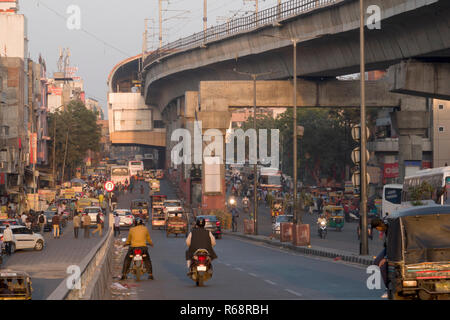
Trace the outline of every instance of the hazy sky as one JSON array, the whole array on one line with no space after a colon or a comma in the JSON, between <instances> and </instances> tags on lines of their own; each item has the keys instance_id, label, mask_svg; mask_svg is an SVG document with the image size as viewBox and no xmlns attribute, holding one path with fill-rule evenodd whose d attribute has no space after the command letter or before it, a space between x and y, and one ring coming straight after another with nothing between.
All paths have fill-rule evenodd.
<instances>
[{"instance_id":1,"label":"hazy sky","mask_svg":"<svg viewBox=\"0 0 450 320\"><path fill-rule=\"evenodd\" d=\"M122 60L135 55L142 51L142 36L144 31L145 19L155 19L155 45L157 45L158 29L158 0L19 0L20 12L27 17L28 25L29 50L32 59L37 59L40 53L46 61L47 65L48 76L52 76L53 72L57 71L59 48L71 48L71 65L79 68L78 75L84 79L86 97L91 97L99 100L106 114L107 84L107 77L114 66ZM163 0L163 9L168 10L163 13L164 20L164 43L201 31L203 27L203 0ZM223 22L219 17L241 16L250 11L254 10L254 0L208 0L208 26ZM70 5L77 5L81 11L81 30L71 30L67 28L67 19L71 16L67 11ZM277 0L259 0L260 10L277 4ZM171 18L177 16L181 18Z\"/></svg>"}]
</instances>

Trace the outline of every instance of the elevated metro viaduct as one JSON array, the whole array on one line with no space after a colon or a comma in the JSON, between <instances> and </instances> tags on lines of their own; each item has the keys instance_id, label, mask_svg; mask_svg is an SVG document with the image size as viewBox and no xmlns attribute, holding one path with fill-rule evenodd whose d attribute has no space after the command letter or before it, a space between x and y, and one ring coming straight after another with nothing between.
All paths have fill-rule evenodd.
<instances>
[{"instance_id":1,"label":"elevated metro viaduct","mask_svg":"<svg viewBox=\"0 0 450 320\"><path fill-rule=\"evenodd\" d=\"M137 155L147 156L150 159L145 163L154 168L164 168L165 162L166 132L160 110L145 104L145 102L140 92L139 77L139 65L141 62L141 56L136 56L125 60L116 65L111 72L108 78L109 91L108 98L108 109L110 136L112 144L112 158L131 160Z\"/></svg>"},{"instance_id":2,"label":"elevated metro viaduct","mask_svg":"<svg viewBox=\"0 0 450 320\"><path fill-rule=\"evenodd\" d=\"M164 46L159 50L143 55L143 72L139 73L140 56L128 59L115 67L109 78L110 93L109 101L111 141L125 144L140 141L147 145L166 148L166 167L172 174L172 178L184 191L186 202L201 202L204 209L223 209L225 204L224 173L223 164L201 175L189 165L173 166L171 162L171 150L176 143L170 140L172 132L179 128L186 128L193 132L193 120L202 120L204 133L211 128L224 132L229 126L232 108L253 106L252 85L248 77L238 74L235 70L252 73L271 72L257 83L257 103L259 107L292 107L292 85L293 61L292 38L297 42L297 69L294 74L300 78L297 103L301 107L359 107L359 81L337 81L336 77L359 72L359 0L290 0L277 7L263 11L257 16L245 17ZM397 110L392 119L400 135L400 172L404 175L404 160L422 160L421 138L429 127L429 107L425 97L448 98L450 73L447 68L450 55L450 3L445 0L374 0L369 3L381 9L381 29L366 30L366 58L367 70L389 70L389 78L367 84L367 107L393 107ZM218 175L220 182L213 192L204 189L209 174ZM143 87L132 89L135 83L140 83ZM136 97L139 90L141 98Z\"/></svg>"}]
</instances>

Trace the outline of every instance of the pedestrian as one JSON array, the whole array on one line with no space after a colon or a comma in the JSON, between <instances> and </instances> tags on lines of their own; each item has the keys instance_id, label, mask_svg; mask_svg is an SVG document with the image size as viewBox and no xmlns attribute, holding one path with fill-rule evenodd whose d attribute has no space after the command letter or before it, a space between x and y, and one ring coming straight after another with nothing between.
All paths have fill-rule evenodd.
<instances>
[{"instance_id":1,"label":"pedestrian","mask_svg":"<svg viewBox=\"0 0 450 320\"><path fill-rule=\"evenodd\" d=\"M27 218L28 218L26 214L24 212L21 217L22 224L25 225L26 225Z\"/></svg>"},{"instance_id":2,"label":"pedestrian","mask_svg":"<svg viewBox=\"0 0 450 320\"><path fill-rule=\"evenodd\" d=\"M86 213L85 213L82 218L82 220L84 231L84 236L85 238L89 238L90 236L90 230L91 220L90 216Z\"/></svg>"},{"instance_id":3,"label":"pedestrian","mask_svg":"<svg viewBox=\"0 0 450 320\"><path fill-rule=\"evenodd\" d=\"M8 256L11 256L11 247L15 240L15 239L14 235L9 225L7 224L5 229L3 233L3 240L5 244L5 249Z\"/></svg>"},{"instance_id":4,"label":"pedestrian","mask_svg":"<svg viewBox=\"0 0 450 320\"><path fill-rule=\"evenodd\" d=\"M55 214L52 220L53 231L54 239L59 238L60 236L60 218L58 214L59 213L55 213Z\"/></svg>"},{"instance_id":5,"label":"pedestrian","mask_svg":"<svg viewBox=\"0 0 450 320\"><path fill-rule=\"evenodd\" d=\"M41 211L39 216L38 219L40 233L42 233L44 231L44 227L47 222L47 220L46 216L45 216L43 211Z\"/></svg>"},{"instance_id":6,"label":"pedestrian","mask_svg":"<svg viewBox=\"0 0 450 320\"><path fill-rule=\"evenodd\" d=\"M11 206L8 206L7 213L9 219L12 219L13 217L13 212Z\"/></svg>"},{"instance_id":7,"label":"pedestrian","mask_svg":"<svg viewBox=\"0 0 450 320\"><path fill-rule=\"evenodd\" d=\"M232 232L237 232L237 218L239 217L239 213L237 209L234 206L231 211L232 215Z\"/></svg>"},{"instance_id":8,"label":"pedestrian","mask_svg":"<svg viewBox=\"0 0 450 320\"><path fill-rule=\"evenodd\" d=\"M114 220L114 237L116 237L116 235L120 235L120 218L118 214L116 212Z\"/></svg>"},{"instance_id":9,"label":"pedestrian","mask_svg":"<svg viewBox=\"0 0 450 320\"><path fill-rule=\"evenodd\" d=\"M102 216L101 210L100 212L99 210L96 217L97 229L93 231L93 235L98 232L99 232L99 236L102 237L102 227L103 223L101 215Z\"/></svg>"},{"instance_id":10,"label":"pedestrian","mask_svg":"<svg viewBox=\"0 0 450 320\"><path fill-rule=\"evenodd\" d=\"M78 213L76 213L73 219L74 235L76 240L77 239L78 239L79 230L81 225L81 219Z\"/></svg>"}]
</instances>

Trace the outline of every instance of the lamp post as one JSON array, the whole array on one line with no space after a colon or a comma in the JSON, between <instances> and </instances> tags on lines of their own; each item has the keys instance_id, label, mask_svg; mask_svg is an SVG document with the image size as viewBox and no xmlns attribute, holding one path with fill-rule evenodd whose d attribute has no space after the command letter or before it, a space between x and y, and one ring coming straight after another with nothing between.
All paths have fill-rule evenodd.
<instances>
[{"instance_id":1,"label":"lamp post","mask_svg":"<svg viewBox=\"0 0 450 320\"><path fill-rule=\"evenodd\" d=\"M360 255L368 255L368 240L367 227L368 223L367 218L367 159L366 150L367 136L365 94L365 49L364 26L365 26L364 19L364 1L360 0L360 63L361 97L361 152L361 190L361 200L360 204L361 216L361 234Z\"/></svg>"},{"instance_id":2,"label":"lamp post","mask_svg":"<svg viewBox=\"0 0 450 320\"><path fill-rule=\"evenodd\" d=\"M244 75L251 76L253 80L253 104L254 102L253 109L254 117L253 122L253 126L256 133L257 128L256 123L257 100L257 93L256 88L257 82L257 78L262 76L271 74L273 72L260 73L256 73L258 74L252 73L240 72L235 69L234 70L236 73ZM254 180L253 178L254 186L254 234L256 235L258 234L257 221L257 163L255 163L254 166Z\"/></svg>"},{"instance_id":3,"label":"lamp post","mask_svg":"<svg viewBox=\"0 0 450 320\"><path fill-rule=\"evenodd\" d=\"M56 183L55 170L56 166L55 162L56 152L56 122L57 116L56 112L63 107L65 106L63 105L61 105L61 106L55 109L54 118L54 124L53 143L53 162L52 169L53 183L53 187L56 187Z\"/></svg>"},{"instance_id":4,"label":"lamp post","mask_svg":"<svg viewBox=\"0 0 450 320\"><path fill-rule=\"evenodd\" d=\"M292 74L293 78L293 180L294 184L293 201L293 208L294 224L297 225L299 220L298 211L298 204L297 197L298 189L297 182L298 178L297 157L298 148L297 144L298 138L297 113L297 44L300 39L296 38L288 38L272 35L263 35L266 37L279 38L277 39L287 40L291 41L293 46L293 70ZM300 223L302 220L300 217Z\"/></svg>"}]
</instances>

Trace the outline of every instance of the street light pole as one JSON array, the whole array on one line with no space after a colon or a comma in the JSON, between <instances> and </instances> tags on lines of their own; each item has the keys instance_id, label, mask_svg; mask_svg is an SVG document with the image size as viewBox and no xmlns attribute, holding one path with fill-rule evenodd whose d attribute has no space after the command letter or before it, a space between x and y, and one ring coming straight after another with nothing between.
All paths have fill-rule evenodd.
<instances>
[{"instance_id":1,"label":"street light pole","mask_svg":"<svg viewBox=\"0 0 450 320\"><path fill-rule=\"evenodd\" d=\"M257 89L256 91L257 79L258 77L271 74L272 72L261 73L257 74L251 73L240 72L235 69L234 70L235 72L244 75L251 76L253 80L253 114L254 112L253 126L256 133L257 127L256 122L257 100ZM258 234L257 215L257 209L258 205L257 200L257 161L254 165L254 206L254 234L256 235ZM256 134L257 135L256 139L258 139L258 135Z\"/></svg>"},{"instance_id":2,"label":"street light pole","mask_svg":"<svg viewBox=\"0 0 450 320\"><path fill-rule=\"evenodd\" d=\"M361 203L360 201L361 209L361 242L360 255L368 255L368 239L367 228L368 224L367 219L367 156L366 152L367 148L366 145L367 141L366 116L365 93L365 50L364 27L365 26L364 19L364 1L360 0L360 64L361 96L361 150L361 175L360 179L361 185Z\"/></svg>"},{"instance_id":3,"label":"street light pole","mask_svg":"<svg viewBox=\"0 0 450 320\"><path fill-rule=\"evenodd\" d=\"M298 211L297 194L298 190L297 181L298 181L297 170L298 163L297 162L297 140L298 136L297 129L297 41L293 39L293 56L294 54L293 61L293 120L294 124L293 133L293 155L294 159L293 163L294 163L293 169L294 189L293 202L294 224L297 225L298 223Z\"/></svg>"}]
</instances>

